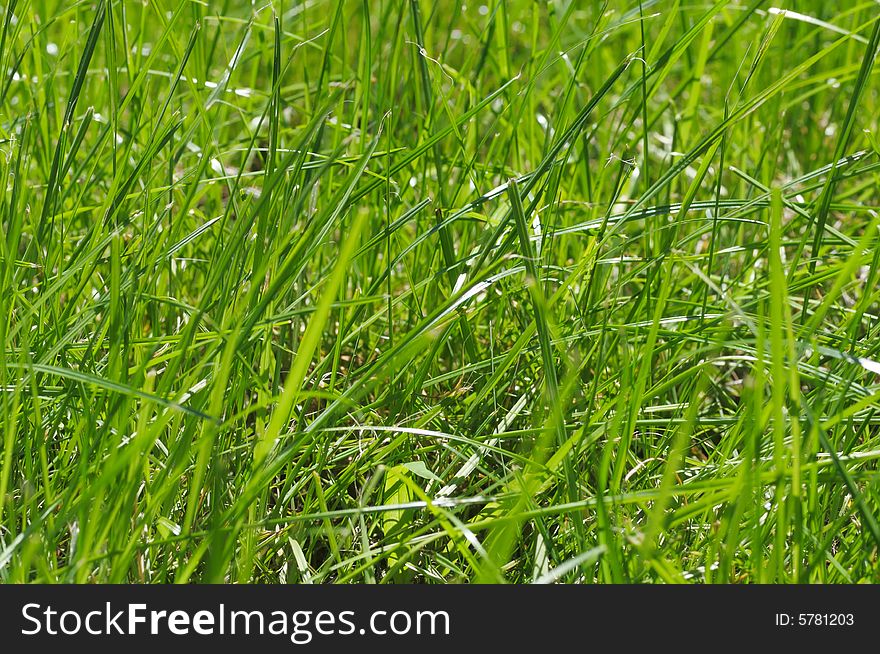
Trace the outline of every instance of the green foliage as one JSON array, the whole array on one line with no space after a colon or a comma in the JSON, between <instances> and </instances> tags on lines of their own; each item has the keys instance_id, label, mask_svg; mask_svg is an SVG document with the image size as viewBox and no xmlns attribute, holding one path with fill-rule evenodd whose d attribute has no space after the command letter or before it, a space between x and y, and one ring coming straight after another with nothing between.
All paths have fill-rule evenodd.
<instances>
[{"instance_id":1,"label":"green foliage","mask_svg":"<svg viewBox=\"0 0 880 654\"><path fill-rule=\"evenodd\" d=\"M657 1L484 0L480 3L377 0L250 3L12 0L0 16L0 582L699 582L877 582L880 436L880 84L877 1L788 2L786 12L762 0Z\"/></svg>"}]
</instances>

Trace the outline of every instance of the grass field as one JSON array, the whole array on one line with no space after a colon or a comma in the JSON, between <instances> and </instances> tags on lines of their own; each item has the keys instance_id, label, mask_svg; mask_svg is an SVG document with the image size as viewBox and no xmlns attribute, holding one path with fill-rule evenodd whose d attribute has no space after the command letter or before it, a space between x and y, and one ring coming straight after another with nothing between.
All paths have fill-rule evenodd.
<instances>
[{"instance_id":1,"label":"grass field","mask_svg":"<svg viewBox=\"0 0 880 654\"><path fill-rule=\"evenodd\" d=\"M460 583L465 582L877 582L880 563L880 65L880 5L877 1L653 0L569 1L279 0L262 5L235 0L10 0L0 15L0 343L0 582Z\"/></svg>"}]
</instances>

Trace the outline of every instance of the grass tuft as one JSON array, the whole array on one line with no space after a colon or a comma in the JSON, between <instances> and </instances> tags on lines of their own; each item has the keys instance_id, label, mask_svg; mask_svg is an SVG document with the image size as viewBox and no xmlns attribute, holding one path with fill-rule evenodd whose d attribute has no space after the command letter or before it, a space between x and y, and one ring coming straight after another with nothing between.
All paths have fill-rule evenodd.
<instances>
[{"instance_id":1,"label":"grass tuft","mask_svg":"<svg viewBox=\"0 0 880 654\"><path fill-rule=\"evenodd\" d=\"M64 2L13 0L0 13L0 582L592 583L877 582L880 504L880 150L880 21L875 0L768 5L760 0L431 3L426 0L292 3Z\"/></svg>"}]
</instances>

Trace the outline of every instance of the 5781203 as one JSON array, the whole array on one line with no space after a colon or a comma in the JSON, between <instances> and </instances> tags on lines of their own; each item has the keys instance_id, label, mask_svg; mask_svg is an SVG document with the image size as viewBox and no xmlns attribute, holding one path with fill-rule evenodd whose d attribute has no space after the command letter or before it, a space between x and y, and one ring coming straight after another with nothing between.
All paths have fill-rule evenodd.
<instances>
[{"instance_id":1,"label":"5781203","mask_svg":"<svg viewBox=\"0 0 880 654\"><path fill-rule=\"evenodd\" d=\"M786 627L790 626L805 627L844 627L853 626L855 622L854 614L850 613L777 613L775 616L775 622L776 626Z\"/></svg>"}]
</instances>

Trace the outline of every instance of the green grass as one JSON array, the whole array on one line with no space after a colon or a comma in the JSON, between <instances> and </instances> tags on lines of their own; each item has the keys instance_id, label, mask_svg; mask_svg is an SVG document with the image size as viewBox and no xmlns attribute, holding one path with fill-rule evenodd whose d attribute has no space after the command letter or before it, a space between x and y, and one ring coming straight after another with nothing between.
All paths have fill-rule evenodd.
<instances>
[{"instance_id":1,"label":"green grass","mask_svg":"<svg viewBox=\"0 0 880 654\"><path fill-rule=\"evenodd\" d=\"M16 0L0 13L0 276L0 582L516 582L878 582L880 411L880 10L876 0L772 3L764 0L485 1L481 3L369 0L252 3Z\"/></svg>"}]
</instances>

